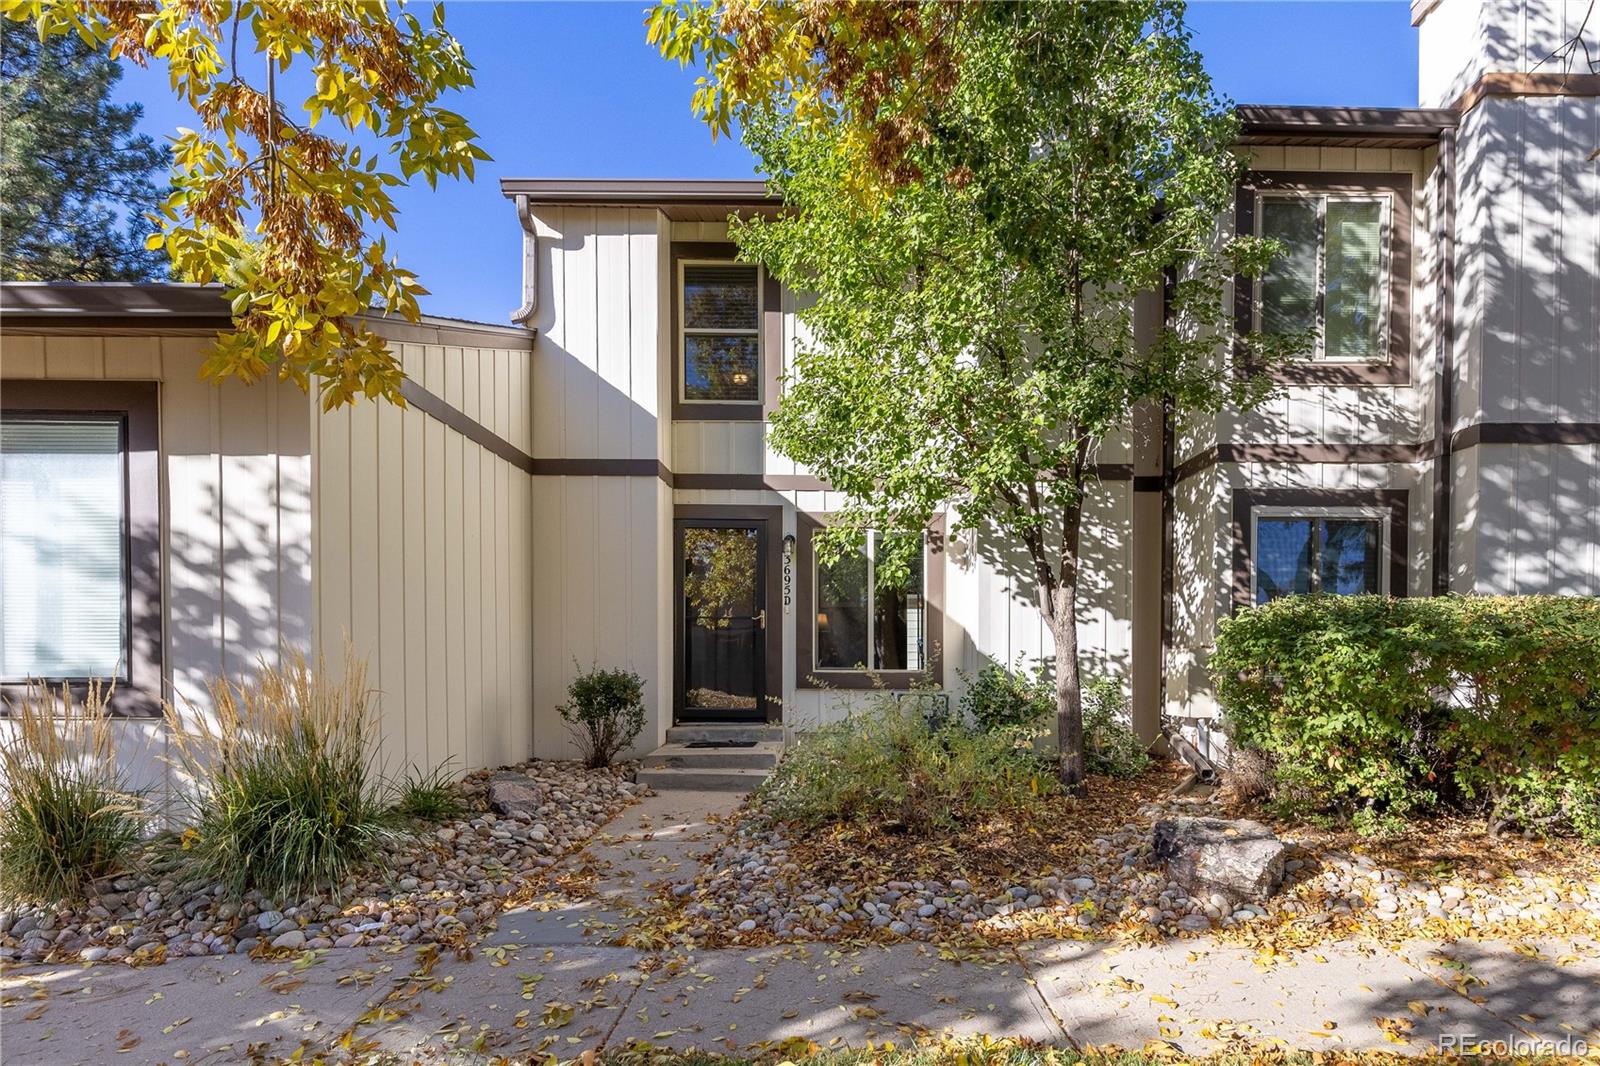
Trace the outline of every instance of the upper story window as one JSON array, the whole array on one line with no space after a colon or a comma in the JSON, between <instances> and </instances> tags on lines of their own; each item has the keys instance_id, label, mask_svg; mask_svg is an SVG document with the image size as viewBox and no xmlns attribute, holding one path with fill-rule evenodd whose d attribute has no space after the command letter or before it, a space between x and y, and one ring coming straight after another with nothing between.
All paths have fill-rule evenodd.
<instances>
[{"instance_id":1,"label":"upper story window","mask_svg":"<svg viewBox=\"0 0 1600 1066\"><path fill-rule=\"evenodd\" d=\"M1257 194L1257 235L1279 241L1283 250L1257 284L1257 328L1268 334L1287 334L1314 329L1319 336L1312 358L1318 361L1378 362L1385 359L1391 202L1388 194L1277 192Z\"/></svg>"},{"instance_id":2,"label":"upper story window","mask_svg":"<svg viewBox=\"0 0 1600 1066\"><path fill-rule=\"evenodd\" d=\"M679 398L685 403L745 403L759 405L762 399L761 348L762 293L758 266L725 262L681 262L680 267L680 344L682 375Z\"/></svg>"},{"instance_id":3,"label":"upper story window","mask_svg":"<svg viewBox=\"0 0 1600 1066\"><path fill-rule=\"evenodd\" d=\"M927 668L927 607L924 594L927 552L926 537L916 563L905 581L891 584L879 580L876 562L885 545L881 533L868 533L857 550L846 553L829 565L819 561L815 569L814 668L819 671L919 671Z\"/></svg>"},{"instance_id":4,"label":"upper story window","mask_svg":"<svg viewBox=\"0 0 1600 1066\"><path fill-rule=\"evenodd\" d=\"M1254 515L1255 531L1254 602L1259 604L1288 595L1318 592L1345 595L1386 593L1384 560L1389 557L1386 541L1388 514L1365 508L1324 508L1318 509L1258 508Z\"/></svg>"},{"instance_id":5,"label":"upper story window","mask_svg":"<svg viewBox=\"0 0 1600 1066\"><path fill-rule=\"evenodd\" d=\"M24 414L7 412L0 424L0 668L0 681L18 683L30 680L127 679L129 663L129 586L125 416L84 414Z\"/></svg>"},{"instance_id":6,"label":"upper story window","mask_svg":"<svg viewBox=\"0 0 1600 1066\"><path fill-rule=\"evenodd\" d=\"M1312 350L1269 371L1276 382L1295 385L1411 385L1411 322L1413 174L1400 172L1327 172L1250 171L1240 183L1237 204L1237 232L1275 239L1282 249L1260 279L1235 279L1235 326L1240 337L1253 331L1279 335L1312 332L1316 338Z\"/></svg>"}]
</instances>

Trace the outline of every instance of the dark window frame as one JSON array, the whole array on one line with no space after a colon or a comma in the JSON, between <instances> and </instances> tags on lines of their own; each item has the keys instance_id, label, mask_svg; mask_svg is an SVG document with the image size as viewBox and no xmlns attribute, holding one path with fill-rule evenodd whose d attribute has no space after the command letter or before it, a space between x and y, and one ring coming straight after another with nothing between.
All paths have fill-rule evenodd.
<instances>
[{"instance_id":1,"label":"dark window frame","mask_svg":"<svg viewBox=\"0 0 1600 1066\"><path fill-rule=\"evenodd\" d=\"M1388 523L1385 533L1388 561L1386 595L1400 597L1408 596L1409 489L1350 490L1288 489L1236 489L1233 493L1233 560L1232 609L1234 613L1254 604L1255 580L1255 512L1263 507L1292 512L1297 509L1358 508L1386 515Z\"/></svg>"},{"instance_id":2,"label":"dark window frame","mask_svg":"<svg viewBox=\"0 0 1600 1066\"><path fill-rule=\"evenodd\" d=\"M776 279L758 265L738 260L738 246L729 242L672 242L670 246L670 317L672 356L671 413L675 421L764 421L777 406L782 356L782 321L781 290ZM684 399L685 363L682 320L683 284L683 267L686 262L723 263L751 266L757 271L760 312L758 338L758 401L701 401Z\"/></svg>"},{"instance_id":3,"label":"dark window frame","mask_svg":"<svg viewBox=\"0 0 1600 1066\"><path fill-rule=\"evenodd\" d=\"M1414 246L1413 217L1413 179L1411 173L1385 172L1326 172L1250 171L1241 179L1237 192L1235 231L1241 235L1255 235L1257 204L1261 195L1388 195L1390 203L1382 253L1388 271L1387 317L1383 358L1373 360L1295 360L1268 371L1271 381L1294 385L1409 385L1412 380L1412 343L1411 300ZM1255 329L1257 284L1240 274L1234 281L1235 330L1240 338ZM1242 373L1263 372L1250 364L1241 341L1238 346L1238 366ZM1319 283L1318 306L1324 297Z\"/></svg>"},{"instance_id":4,"label":"dark window frame","mask_svg":"<svg viewBox=\"0 0 1600 1066\"><path fill-rule=\"evenodd\" d=\"M164 631L162 576L158 382L93 382L8 379L0 393L0 417L119 417L123 427L124 598L127 681L118 683L111 695L109 710L120 717L156 717L162 713ZM75 698L84 699L90 682L87 678L48 679L54 691L65 682ZM26 683L0 681L0 706L7 705L26 692Z\"/></svg>"},{"instance_id":5,"label":"dark window frame","mask_svg":"<svg viewBox=\"0 0 1600 1066\"><path fill-rule=\"evenodd\" d=\"M924 560L925 667L920 670L888 670L818 669L815 665L816 554L813 537L828 523L829 513L798 512L795 569L797 588L795 592L796 642L796 684L798 689L884 689L898 692L922 686L943 687L944 571L946 518L938 515L926 528Z\"/></svg>"},{"instance_id":6,"label":"dark window frame","mask_svg":"<svg viewBox=\"0 0 1600 1066\"><path fill-rule=\"evenodd\" d=\"M1388 573L1382 562L1387 550L1388 535L1387 514L1370 507L1334 506L1284 508L1259 505L1252 510L1252 546L1259 546L1261 525L1269 521L1302 522L1309 524L1308 565L1309 593L1322 593L1323 575L1321 565L1325 524L1338 521L1358 522L1375 526L1378 538L1375 565L1378 586L1368 594L1388 594ZM1252 582L1252 604L1259 604L1261 570L1259 552L1253 550L1251 574Z\"/></svg>"}]
</instances>

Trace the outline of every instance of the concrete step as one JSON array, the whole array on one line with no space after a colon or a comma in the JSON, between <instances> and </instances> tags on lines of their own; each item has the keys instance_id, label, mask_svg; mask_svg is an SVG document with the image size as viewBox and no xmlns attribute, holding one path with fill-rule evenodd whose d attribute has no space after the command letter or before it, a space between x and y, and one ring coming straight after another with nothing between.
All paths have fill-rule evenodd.
<instances>
[{"instance_id":1,"label":"concrete step","mask_svg":"<svg viewBox=\"0 0 1600 1066\"><path fill-rule=\"evenodd\" d=\"M637 781L658 791L725 791L746 793L754 790L767 777L767 770L755 768L731 768L723 769L662 767L640 769L635 776Z\"/></svg>"},{"instance_id":2,"label":"concrete step","mask_svg":"<svg viewBox=\"0 0 1600 1066\"><path fill-rule=\"evenodd\" d=\"M747 747L694 747L694 742L665 744L643 758L643 767L650 768L770 768L775 766L784 746L779 741L758 741Z\"/></svg>"},{"instance_id":3,"label":"concrete step","mask_svg":"<svg viewBox=\"0 0 1600 1066\"><path fill-rule=\"evenodd\" d=\"M667 728L665 740L669 744L684 744L703 741L780 742L785 738L782 725L768 725L760 723L691 723Z\"/></svg>"}]
</instances>

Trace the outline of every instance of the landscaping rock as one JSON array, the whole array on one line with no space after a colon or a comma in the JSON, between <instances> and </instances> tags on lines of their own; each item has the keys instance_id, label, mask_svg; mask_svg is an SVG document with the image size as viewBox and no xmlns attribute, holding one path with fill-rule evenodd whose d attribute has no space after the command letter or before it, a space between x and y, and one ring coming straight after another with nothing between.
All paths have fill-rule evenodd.
<instances>
[{"instance_id":1,"label":"landscaping rock","mask_svg":"<svg viewBox=\"0 0 1600 1066\"><path fill-rule=\"evenodd\" d=\"M1210 894L1212 905L1221 910L1233 904L1265 901L1281 886L1288 847L1265 826L1255 821L1182 816L1156 821L1152 838L1152 858L1163 866L1169 879L1188 895Z\"/></svg>"},{"instance_id":2,"label":"landscaping rock","mask_svg":"<svg viewBox=\"0 0 1600 1066\"><path fill-rule=\"evenodd\" d=\"M465 813L452 821L400 837L375 863L329 891L302 899L266 899L256 891L228 900L220 884L184 883L180 857L154 843L135 862L139 873L119 877L112 884L98 883L85 899L65 901L50 909L20 908L0 913L0 960L42 961L159 959L158 946L168 958L251 952L265 942L286 950L331 946L384 946L434 942L477 929L532 883L543 884L557 860L583 846L604 823L649 790L630 780L631 766L592 770L575 763L533 760L499 772L474 771L454 786ZM517 786L515 798L525 803L508 816L492 808L490 792L496 780Z\"/></svg>"}]
</instances>

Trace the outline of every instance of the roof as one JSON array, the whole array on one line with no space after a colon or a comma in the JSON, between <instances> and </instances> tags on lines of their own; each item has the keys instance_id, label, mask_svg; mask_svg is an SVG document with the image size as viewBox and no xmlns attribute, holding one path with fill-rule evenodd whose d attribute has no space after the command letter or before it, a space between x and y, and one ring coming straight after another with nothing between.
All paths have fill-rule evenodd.
<instances>
[{"instance_id":1,"label":"roof","mask_svg":"<svg viewBox=\"0 0 1600 1066\"><path fill-rule=\"evenodd\" d=\"M776 210L780 202L762 179L677 179L505 178L501 180L501 192L509 198L526 197L529 203L541 205L561 205L658 208L675 221L725 221L733 210Z\"/></svg>"},{"instance_id":2,"label":"roof","mask_svg":"<svg viewBox=\"0 0 1600 1066\"><path fill-rule=\"evenodd\" d=\"M508 198L526 197L529 204L660 208L673 220L724 221L733 208L776 209L780 202L763 180L548 178L502 178L501 191ZM1239 105L1240 144L1321 145L1351 147L1425 147L1437 142L1442 131L1456 127L1459 113L1452 109L1365 108L1263 105Z\"/></svg>"},{"instance_id":3,"label":"roof","mask_svg":"<svg viewBox=\"0 0 1600 1066\"><path fill-rule=\"evenodd\" d=\"M1387 148L1424 147L1436 143L1443 132L1458 125L1459 114L1453 109L1370 108L1252 105L1242 105L1236 109L1240 124L1239 142L1243 144L1314 145Z\"/></svg>"},{"instance_id":4,"label":"roof","mask_svg":"<svg viewBox=\"0 0 1600 1066\"><path fill-rule=\"evenodd\" d=\"M85 330L159 332L190 330L212 331L225 328L232 315L222 286L172 282L30 282L0 281L0 324L9 329ZM533 335L523 328L449 317L425 315L416 323L379 313L366 315L366 322L390 339L443 342L444 335L478 335L479 339L465 343L481 345L484 333L528 345ZM463 343L463 337L454 336L455 343Z\"/></svg>"}]
</instances>

